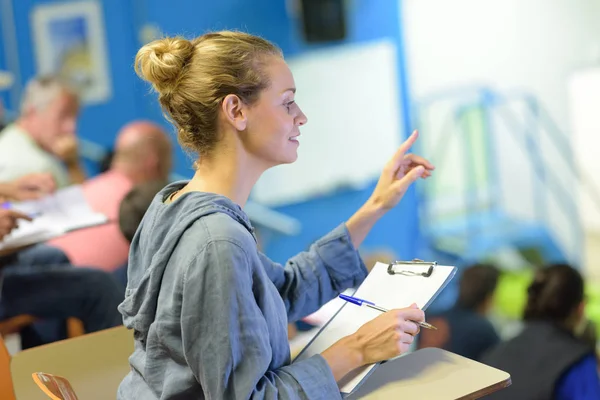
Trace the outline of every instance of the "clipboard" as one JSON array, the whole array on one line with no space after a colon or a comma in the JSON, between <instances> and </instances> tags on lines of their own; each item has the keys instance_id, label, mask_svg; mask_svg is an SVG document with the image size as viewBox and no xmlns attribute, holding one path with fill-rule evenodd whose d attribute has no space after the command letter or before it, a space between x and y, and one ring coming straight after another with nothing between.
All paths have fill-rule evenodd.
<instances>
[{"instance_id":1,"label":"clipboard","mask_svg":"<svg viewBox=\"0 0 600 400\"><path fill-rule=\"evenodd\" d=\"M429 262L417 259L410 261L397 261L392 264L377 263L364 281L355 292L355 296L371 301L381 307L389 309L409 307L414 302L424 311L428 307L454 276L456 272L456 267L450 266L441 266L434 262ZM299 353L292 362L297 362L321 353L340 339L353 333L365 323L379 316L381 312L365 307L359 307L352 304L344 303L332 318L324 325L310 342ZM347 374L339 384L341 392L346 395L351 393L358 388L380 363L361 367Z\"/></svg>"}]
</instances>

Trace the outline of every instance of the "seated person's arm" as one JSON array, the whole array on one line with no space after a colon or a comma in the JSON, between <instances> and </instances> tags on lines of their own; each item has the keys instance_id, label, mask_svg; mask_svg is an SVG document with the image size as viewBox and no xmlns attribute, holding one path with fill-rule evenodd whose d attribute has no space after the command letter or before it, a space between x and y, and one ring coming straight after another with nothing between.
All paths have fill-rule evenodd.
<instances>
[{"instance_id":1,"label":"seated person's arm","mask_svg":"<svg viewBox=\"0 0 600 400\"><path fill-rule=\"evenodd\" d=\"M52 150L53 153L62 160L67 168L68 173L71 184L78 184L83 183L86 179L86 175L83 167L79 159L79 154L77 140L74 136L66 136L56 141Z\"/></svg>"},{"instance_id":2,"label":"seated person's arm","mask_svg":"<svg viewBox=\"0 0 600 400\"><path fill-rule=\"evenodd\" d=\"M0 182L0 198L7 199L11 197L12 191L12 185L9 183L4 183Z\"/></svg>"},{"instance_id":3,"label":"seated person's arm","mask_svg":"<svg viewBox=\"0 0 600 400\"><path fill-rule=\"evenodd\" d=\"M26 175L11 182L0 182L0 197L22 201L36 199L44 196L54 191L55 189L55 183L51 174L47 173L38 173Z\"/></svg>"},{"instance_id":4,"label":"seated person's arm","mask_svg":"<svg viewBox=\"0 0 600 400\"><path fill-rule=\"evenodd\" d=\"M71 164L67 164L67 169L69 176L70 182L73 184L78 184L83 183L86 179L86 174L83 168L79 162L78 162Z\"/></svg>"}]
</instances>

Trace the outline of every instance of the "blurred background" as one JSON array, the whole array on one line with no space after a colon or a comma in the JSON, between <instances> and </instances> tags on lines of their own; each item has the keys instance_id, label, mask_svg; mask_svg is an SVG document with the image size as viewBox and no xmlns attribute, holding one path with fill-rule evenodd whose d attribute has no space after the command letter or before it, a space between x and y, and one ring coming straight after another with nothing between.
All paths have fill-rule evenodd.
<instances>
[{"instance_id":1,"label":"blurred background","mask_svg":"<svg viewBox=\"0 0 600 400\"><path fill-rule=\"evenodd\" d=\"M260 35L280 45L296 78L297 100L310 121L303 129L298 163L269 171L258 183L246 210L259 229L264 252L281 263L348 218L369 196L382 167L405 137L416 128L422 133L416 151L431 160L437 167L434 177L411 188L400 205L377 224L361 250L365 255L386 253L393 260L423 259L461 267L480 261L494 261L503 271L495 303L498 314L519 318L527 284L534 268L549 262L569 262L585 274L588 286L588 316L600 324L600 156L600 11L598 0L197 0L88 0L74 1L0 0L0 99L4 106L3 123L16 119L25 82L40 74L54 73L68 78L80 88L83 102L77 130L82 158L89 177L98 173L109 155L119 129L132 120L151 119L172 132L149 88L136 77L132 67L135 54L142 45L164 35L196 36L211 30L236 29ZM191 157L176 149L172 179L189 178L193 174ZM454 284L431 306L439 311L451 306L457 291Z\"/></svg>"}]
</instances>

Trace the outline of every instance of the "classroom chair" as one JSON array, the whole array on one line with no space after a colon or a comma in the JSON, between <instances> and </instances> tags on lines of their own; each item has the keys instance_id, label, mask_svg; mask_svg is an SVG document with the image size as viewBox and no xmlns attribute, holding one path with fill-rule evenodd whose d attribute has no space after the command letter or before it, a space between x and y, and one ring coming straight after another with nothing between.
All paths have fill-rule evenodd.
<instances>
[{"instance_id":1,"label":"classroom chair","mask_svg":"<svg viewBox=\"0 0 600 400\"><path fill-rule=\"evenodd\" d=\"M133 332L121 326L21 351L13 356L10 369L13 378L14 392L17 399L40 400L48 400L47 396L42 392L31 378L33 373L43 371L58 376L66 378L80 399L106 399L115 398L119 384L130 370L128 359L134 350Z\"/></svg>"},{"instance_id":2,"label":"classroom chair","mask_svg":"<svg viewBox=\"0 0 600 400\"><path fill-rule=\"evenodd\" d=\"M0 334L0 399L7 400L15 400L15 397L13 384L10 367L11 358L2 336Z\"/></svg>"},{"instance_id":3,"label":"classroom chair","mask_svg":"<svg viewBox=\"0 0 600 400\"><path fill-rule=\"evenodd\" d=\"M78 399L70 383L66 378L41 372L32 373L33 380L42 391L52 400L78 400Z\"/></svg>"},{"instance_id":4,"label":"classroom chair","mask_svg":"<svg viewBox=\"0 0 600 400\"><path fill-rule=\"evenodd\" d=\"M18 333L24 328L32 324L36 321L36 317L26 314L19 315L0 321L0 336L5 337L6 335ZM67 328L67 337L70 338L76 337L85 334L85 330L82 321L76 318L68 318L66 322Z\"/></svg>"}]
</instances>

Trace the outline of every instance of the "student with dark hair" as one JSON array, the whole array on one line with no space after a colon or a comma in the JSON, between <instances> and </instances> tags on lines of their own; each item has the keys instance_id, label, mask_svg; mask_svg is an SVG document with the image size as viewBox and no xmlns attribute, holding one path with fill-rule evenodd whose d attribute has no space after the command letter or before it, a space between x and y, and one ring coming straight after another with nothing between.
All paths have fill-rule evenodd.
<instances>
[{"instance_id":1,"label":"student with dark hair","mask_svg":"<svg viewBox=\"0 0 600 400\"><path fill-rule=\"evenodd\" d=\"M128 243L131 243L140 224L147 210L157 193L169 183L165 180L154 180L134 186L130 191L129 191L121 202L119 207L118 220L119 229L122 234ZM127 263L126 263L113 272L115 277L124 287L127 285Z\"/></svg>"},{"instance_id":2,"label":"student with dark hair","mask_svg":"<svg viewBox=\"0 0 600 400\"><path fill-rule=\"evenodd\" d=\"M422 331L418 344L418 348L431 347L439 347L460 355L476 360L480 358L484 352L490 349L499 342L499 338L493 326L486 316L491 308L496 287L498 282L499 272L496 267L486 264L477 264L468 268L463 272L459 286L459 295L455 306L446 312L429 319L432 324L438 327L438 331Z\"/></svg>"},{"instance_id":3,"label":"student with dark hair","mask_svg":"<svg viewBox=\"0 0 600 400\"><path fill-rule=\"evenodd\" d=\"M127 241L131 242L147 210L157 193L167 185L169 181L163 180L156 180L135 186L124 198L120 205L119 212L119 227L121 232Z\"/></svg>"},{"instance_id":4,"label":"student with dark hair","mask_svg":"<svg viewBox=\"0 0 600 400\"><path fill-rule=\"evenodd\" d=\"M529 400L544 399L568 399L572 400L587 399L600 399L600 380L598 374L598 364L593 345L574 335L584 316L584 282L578 271L568 265L556 264L538 271L528 289L528 297L524 313L525 329L515 338L498 346L482 359L485 363L506 371L511 374L513 385L489 398L494 399Z\"/></svg>"}]
</instances>

